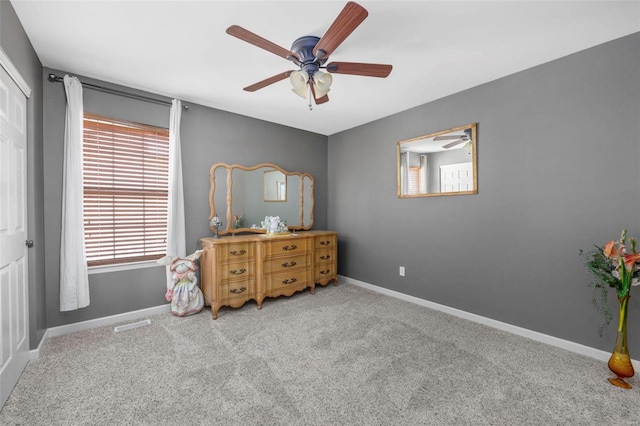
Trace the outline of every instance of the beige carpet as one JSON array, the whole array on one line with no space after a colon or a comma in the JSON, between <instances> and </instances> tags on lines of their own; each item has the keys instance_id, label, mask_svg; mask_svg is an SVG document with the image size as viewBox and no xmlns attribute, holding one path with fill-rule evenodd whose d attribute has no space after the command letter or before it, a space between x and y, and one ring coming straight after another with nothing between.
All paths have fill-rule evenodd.
<instances>
[{"instance_id":1,"label":"beige carpet","mask_svg":"<svg viewBox=\"0 0 640 426\"><path fill-rule=\"evenodd\" d=\"M40 360L30 362L0 415L1 425L465 425L640 425L640 382L634 378L632 391L612 387L606 379L610 375L605 363L344 283L337 287L318 288L315 296L305 291L290 298L267 299L259 312L253 302L239 309L221 308L219 320L212 320L208 309L192 317L178 318L169 314L150 317L152 325L114 334L113 327L104 327L54 338L45 345Z\"/></svg>"}]
</instances>

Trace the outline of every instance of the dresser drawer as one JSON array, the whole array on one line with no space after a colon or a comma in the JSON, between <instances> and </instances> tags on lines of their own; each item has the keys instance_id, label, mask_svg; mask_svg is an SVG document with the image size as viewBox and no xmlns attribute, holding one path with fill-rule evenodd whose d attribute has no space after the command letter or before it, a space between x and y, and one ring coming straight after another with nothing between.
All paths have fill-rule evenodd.
<instances>
[{"instance_id":1,"label":"dresser drawer","mask_svg":"<svg viewBox=\"0 0 640 426\"><path fill-rule=\"evenodd\" d=\"M330 250L320 250L315 252L315 264L318 265L320 264L323 265L336 262L335 256L335 252Z\"/></svg>"},{"instance_id":2,"label":"dresser drawer","mask_svg":"<svg viewBox=\"0 0 640 426\"><path fill-rule=\"evenodd\" d=\"M315 239L315 246L316 250L327 249L332 249L336 247L336 240L335 235L325 235L321 236L316 236Z\"/></svg>"},{"instance_id":3,"label":"dresser drawer","mask_svg":"<svg viewBox=\"0 0 640 426\"><path fill-rule=\"evenodd\" d=\"M311 282L311 272L308 267L307 269L301 269L277 273L270 275L265 278L266 288L268 292L281 289L307 287Z\"/></svg>"},{"instance_id":4,"label":"dresser drawer","mask_svg":"<svg viewBox=\"0 0 640 426\"><path fill-rule=\"evenodd\" d=\"M244 242L240 242L238 243L234 243L226 244L219 248L219 257L220 262L233 262L241 260L248 260L254 258L254 245L250 243Z\"/></svg>"},{"instance_id":5,"label":"dresser drawer","mask_svg":"<svg viewBox=\"0 0 640 426\"><path fill-rule=\"evenodd\" d=\"M316 282L320 282L326 280L334 278L336 274L336 264L328 264L326 265L316 265L315 270L315 275L314 275Z\"/></svg>"},{"instance_id":6,"label":"dresser drawer","mask_svg":"<svg viewBox=\"0 0 640 426\"><path fill-rule=\"evenodd\" d=\"M295 239L290 239L270 241L266 243L264 248L265 252L264 255L268 257L302 253L309 251L309 246L306 238L297 238Z\"/></svg>"},{"instance_id":7,"label":"dresser drawer","mask_svg":"<svg viewBox=\"0 0 640 426\"><path fill-rule=\"evenodd\" d=\"M268 260L264 262L264 273L268 274L302 268L307 268L309 265L308 259L310 258L310 255L304 253L296 256L292 256L279 258Z\"/></svg>"},{"instance_id":8,"label":"dresser drawer","mask_svg":"<svg viewBox=\"0 0 640 426\"><path fill-rule=\"evenodd\" d=\"M254 262L250 261L246 261L244 262L236 262L221 264L219 269L220 271L220 279L223 283L227 281L234 281L238 279L246 279L247 277L251 277L255 275L254 267Z\"/></svg>"},{"instance_id":9,"label":"dresser drawer","mask_svg":"<svg viewBox=\"0 0 640 426\"><path fill-rule=\"evenodd\" d=\"M233 302L247 301L248 300L255 297L254 286L247 282L239 282L235 283L231 283L222 285L219 288L220 303L224 305L227 304L234 304Z\"/></svg>"}]
</instances>

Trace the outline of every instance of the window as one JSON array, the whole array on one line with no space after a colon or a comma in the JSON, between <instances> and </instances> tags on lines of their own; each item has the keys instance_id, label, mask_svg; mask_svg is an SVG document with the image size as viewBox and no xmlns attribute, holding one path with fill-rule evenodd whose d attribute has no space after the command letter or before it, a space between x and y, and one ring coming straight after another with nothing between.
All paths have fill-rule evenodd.
<instances>
[{"instance_id":1,"label":"window","mask_svg":"<svg viewBox=\"0 0 640 426\"><path fill-rule=\"evenodd\" d=\"M158 259L166 254L168 194L169 135L168 129L121 121L84 113L83 159L85 242L88 265L93 266L135 262Z\"/></svg>"},{"instance_id":2,"label":"window","mask_svg":"<svg viewBox=\"0 0 640 426\"><path fill-rule=\"evenodd\" d=\"M408 189L407 194L410 195L420 194L422 190L420 187L420 179L421 167L409 167L408 172Z\"/></svg>"}]
</instances>

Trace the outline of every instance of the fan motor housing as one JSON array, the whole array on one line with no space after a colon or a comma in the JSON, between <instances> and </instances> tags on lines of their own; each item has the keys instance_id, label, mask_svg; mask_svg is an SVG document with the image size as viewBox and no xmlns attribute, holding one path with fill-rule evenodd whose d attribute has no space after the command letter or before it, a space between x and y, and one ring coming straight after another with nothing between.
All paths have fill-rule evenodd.
<instances>
[{"instance_id":1,"label":"fan motor housing","mask_svg":"<svg viewBox=\"0 0 640 426\"><path fill-rule=\"evenodd\" d=\"M317 59L313 53L314 48L321 38L314 36L303 36L294 41L290 50L297 54L302 65L301 68L306 71L311 75L322 65L326 62L326 59Z\"/></svg>"}]
</instances>

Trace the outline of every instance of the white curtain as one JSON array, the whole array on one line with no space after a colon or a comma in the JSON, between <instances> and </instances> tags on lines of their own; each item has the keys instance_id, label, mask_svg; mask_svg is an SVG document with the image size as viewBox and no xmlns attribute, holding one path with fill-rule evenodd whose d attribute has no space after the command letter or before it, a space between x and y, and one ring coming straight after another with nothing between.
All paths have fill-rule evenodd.
<instances>
[{"instance_id":1,"label":"white curtain","mask_svg":"<svg viewBox=\"0 0 640 426\"><path fill-rule=\"evenodd\" d=\"M181 153L180 129L182 106L180 100L173 99L170 113L169 160L168 220L167 229L167 255L174 257L186 257L184 198ZM173 288L173 283L171 274L167 265L167 288Z\"/></svg>"},{"instance_id":2,"label":"white curtain","mask_svg":"<svg viewBox=\"0 0 640 426\"><path fill-rule=\"evenodd\" d=\"M409 156L407 152L401 152L400 157L400 167L401 189L401 194L409 194L408 172L409 174Z\"/></svg>"},{"instance_id":3,"label":"white curtain","mask_svg":"<svg viewBox=\"0 0 640 426\"><path fill-rule=\"evenodd\" d=\"M88 272L85 249L84 232L83 197L83 104L82 85L77 78L64 75L64 86L67 99L64 142L63 194L62 199L62 222L60 256L60 311L68 311L75 310L88 306L90 302L89 293Z\"/></svg>"}]
</instances>

